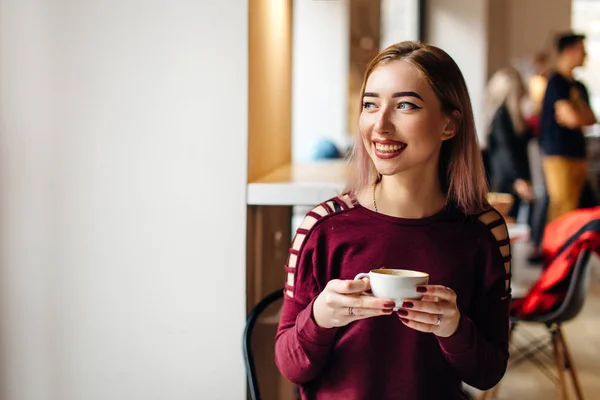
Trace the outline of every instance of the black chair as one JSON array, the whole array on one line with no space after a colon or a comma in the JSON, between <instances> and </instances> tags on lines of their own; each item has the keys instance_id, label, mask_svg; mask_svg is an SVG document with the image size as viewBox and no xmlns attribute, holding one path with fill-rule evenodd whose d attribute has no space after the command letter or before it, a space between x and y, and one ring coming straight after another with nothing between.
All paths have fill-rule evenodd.
<instances>
[{"instance_id":1,"label":"black chair","mask_svg":"<svg viewBox=\"0 0 600 400\"><path fill-rule=\"evenodd\" d=\"M583 396L573 360L567 345L562 328L562 324L575 318L583 308L590 283L590 262L591 250L586 248L579 253L571 274L568 278L566 296L560 305L548 313L521 318L515 315L511 316L511 341L519 323L526 322L543 323L546 327L549 335L542 338L534 338L519 331L528 344L517 347L513 351L517 357L511 357L510 364L511 368L526 360L533 362L551 379L555 381L563 399L567 399L567 390L564 372L569 371L578 400L582 400ZM551 359L556 363L557 371L557 378L543 362L536 357L540 353ZM490 395L495 398L499 389L499 383L494 389L483 393L480 399L485 399ZM550 343L554 354L548 354L548 348Z\"/></svg>"},{"instance_id":2,"label":"black chair","mask_svg":"<svg viewBox=\"0 0 600 400\"><path fill-rule=\"evenodd\" d=\"M260 400L261 398L255 364L252 349L252 336L255 325L261 315L269 306L283 297L284 288L281 288L264 297L249 313L243 335L243 354L249 389L249 393L252 400Z\"/></svg>"}]
</instances>

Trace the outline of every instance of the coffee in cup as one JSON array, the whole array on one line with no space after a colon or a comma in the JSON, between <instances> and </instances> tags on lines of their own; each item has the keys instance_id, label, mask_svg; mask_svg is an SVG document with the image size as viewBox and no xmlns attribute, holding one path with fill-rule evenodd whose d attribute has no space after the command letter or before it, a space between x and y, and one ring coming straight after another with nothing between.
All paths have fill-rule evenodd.
<instances>
[{"instance_id":1,"label":"coffee in cup","mask_svg":"<svg viewBox=\"0 0 600 400\"><path fill-rule=\"evenodd\" d=\"M376 269L366 273L360 273L354 279L370 278L370 282L371 290L374 296L378 298L393 300L395 304L394 310L398 310L404 300L411 299L419 300L423 297L422 293L417 292L416 287L428 284L429 274L418 271L398 269Z\"/></svg>"}]
</instances>

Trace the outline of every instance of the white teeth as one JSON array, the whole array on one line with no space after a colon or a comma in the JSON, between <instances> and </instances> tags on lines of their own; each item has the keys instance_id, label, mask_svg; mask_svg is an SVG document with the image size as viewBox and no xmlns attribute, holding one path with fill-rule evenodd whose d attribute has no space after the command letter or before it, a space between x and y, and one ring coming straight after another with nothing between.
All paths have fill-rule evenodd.
<instances>
[{"instance_id":1,"label":"white teeth","mask_svg":"<svg viewBox=\"0 0 600 400\"><path fill-rule=\"evenodd\" d=\"M406 145L393 145L387 144L375 143L375 146L378 151L385 152L395 152L400 150L406 147Z\"/></svg>"}]
</instances>

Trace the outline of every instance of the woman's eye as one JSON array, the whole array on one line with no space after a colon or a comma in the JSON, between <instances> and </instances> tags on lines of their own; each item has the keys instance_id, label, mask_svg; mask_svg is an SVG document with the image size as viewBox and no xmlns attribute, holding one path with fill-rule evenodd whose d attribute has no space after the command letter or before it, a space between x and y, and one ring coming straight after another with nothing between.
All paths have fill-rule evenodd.
<instances>
[{"instance_id":1,"label":"woman's eye","mask_svg":"<svg viewBox=\"0 0 600 400\"><path fill-rule=\"evenodd\" d=\"M397 107L398 109L405 110L419 109L421 108L410 102L400 102Z\"/></svg>"},{"instance_id":2,"label":"woman's eye","mask_svg":"<svg viewBox=\"0 0 600 400\"><path fill-rule=\"evenodd\" d=\"M366 109L371 109L375 107L375 104L372 102L363 102L363 108Z\"/></svg>"}]
</instances>

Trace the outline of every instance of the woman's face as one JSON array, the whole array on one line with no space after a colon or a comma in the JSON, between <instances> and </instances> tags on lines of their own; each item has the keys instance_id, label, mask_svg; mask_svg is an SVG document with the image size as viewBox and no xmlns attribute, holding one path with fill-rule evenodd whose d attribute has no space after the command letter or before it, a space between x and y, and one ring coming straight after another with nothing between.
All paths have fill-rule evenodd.
<instances>
[{"instance_id":1,"label":"woman's face","mask_svg":"<svg viewBox=\"0 0 600 400\"><path fill-rule=\"evenodd\" d=\"M430 168L437 172L437 165L442 142L454 136L455 125L448 116L442 112L439 100L421 72L407 61L397 60L380 66L371 73L366 84L362 110L359 120L359 131L364 145L378 172L384 175L393 175L408 171L420 172Z\"/></svg>"}]
</instances>

